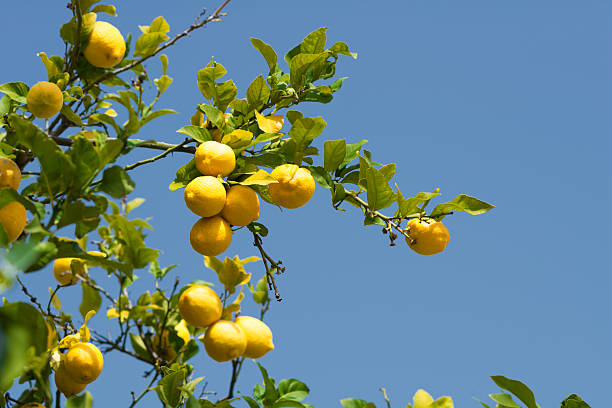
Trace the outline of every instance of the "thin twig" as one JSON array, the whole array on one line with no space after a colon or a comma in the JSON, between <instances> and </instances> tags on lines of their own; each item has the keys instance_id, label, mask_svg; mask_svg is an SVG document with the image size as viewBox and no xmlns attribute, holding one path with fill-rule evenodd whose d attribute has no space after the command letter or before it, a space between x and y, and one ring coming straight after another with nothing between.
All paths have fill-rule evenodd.
<instances>
[{"instance_id":1,"label":"thin twig","mask_svg":"<svg viewBox=\"0 0 612 408\"><path fill-rule=\"evenodd\" d=\"M129 408L133 408L148 392L152 390L151 387L159 375L159 372L156 372L150 382L137 398L134 397L134 393L132 391L132 398L133 400L129 407Z\"/></svg>"},{"instance_id":2,"label":"thin twig","mask_svg":"<svg viewBox=\"0 0 612 408\"><path fill-rule=\"evenodd\" d=\"M282 301L282 299L277 288L274 276L271 271L275 269L280 273L285 271L285 267L281 267L282 261L275 262L265 251L263 247L263 242L261 236L253 231L254 242L254 246L256 246L261 254L264 265L266 272L266 276L270 290L274 290L275 296L278 302ZM267 265L269 261L270 265Z\"/></svg>"},{"instance_id":3,"label":"thin twig","mask_svg":"<svg viewBox=\"0 0 612 408\"><path fill-rule=\"evenodd\" d=\"M179 151L182 147L189 143L194 139L186 138L183 142L177 145L172 146L167 149L162 153L154 157L147 159L139 161L130 165L124 166L124 170L128 171L142 165L154 162L165 157L171 153L175 151Z\"/></svg>"},{"instance_id":4,"label":"thin twig","mask_svg":"<svg viewBox=\"0 0 612 408\"><path fill-rule=\"evenodd\" d=\"M146 148L156 150L164 150L175 149L171 151L175 151L187 153L194 154L196 149L192 146L181 146L167 143L159 142L149 142L136 139L129 139L135 143L135 147ZM58 145L70 147L74 143L72 139L65 138L57 136L52 136L52 138ZM115 138L108 138L107 141L118 140ZM195 140L189 139L190 142ZM91 142L95 144L95 140Z\"/></svg>"}]
</instances>

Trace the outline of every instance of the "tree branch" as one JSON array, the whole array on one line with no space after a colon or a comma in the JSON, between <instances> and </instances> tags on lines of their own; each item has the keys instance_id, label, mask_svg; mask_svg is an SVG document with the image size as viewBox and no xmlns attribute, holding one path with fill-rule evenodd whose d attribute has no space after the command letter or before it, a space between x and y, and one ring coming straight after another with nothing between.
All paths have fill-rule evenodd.
<instances>
[{"instance_id":1,"label":"tree branch","mask_svg":"<svg viewBox=\"0 0 612 408\"><path fill-rule=\"evenodd\" d=\"M285 271L285 267L281 266L283 261L274 261L266 252L263 247L263 242L261 236L253 231L254 242L254 246L256 246L261 254L264 265L266 272L266 277L268 284L270 290L274 290L275 296L278 302L283 301L279 293L272 270L275 269L279 272L276 273L281 273ZM270 265L267 265L269 261Z\"/></svg>"},{"instance_id":2,"label":"tree branch","mask_svg":"<svg viewBox=\"0 0 612 408\"><path fill-rule=\"evenodd\" d=\"M175 151L180 151L187 144L195 140L188 138L186 138L183 142L177 145L172 145L162 153L160 155L131 164L124 167L124 170L128 171L142 165L154 162L165 157L169 154Z\"/></svg>"}]
</instances>

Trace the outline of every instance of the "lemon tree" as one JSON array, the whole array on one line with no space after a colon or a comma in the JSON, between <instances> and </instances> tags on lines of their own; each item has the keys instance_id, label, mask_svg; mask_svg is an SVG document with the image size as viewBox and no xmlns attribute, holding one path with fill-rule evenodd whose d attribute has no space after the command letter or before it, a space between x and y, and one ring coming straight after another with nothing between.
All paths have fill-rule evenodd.
<instances>
[{"instance_id":1,"label":"lemon tree","mask_svg":"<svg viewBox=\"0 0 612 408\"><path fill-rule=\"evenodd\" d=\"M202 99L177 131L185 140L175 145L136 135L151 122L177 111L157 107L173 81L169 74L170 48L199 28L223 21L228 0L175 35L162 15L140 29L139 37L124 36L108 19L117 17L117 7L94 0L69 0L70 18L57 27L66 51L64 55L38 54L48 75L35 84L12 82L0 85L0 257L0 288L18 285L26 299L6 299L0 309L0 408L58 406L91 408L94 397L86 388L104 372L104 355L112 352L148 365L150 384L126 403L132 408L153 390L165 407L232 407L240 403L250 408L313 407L305 401L310 389L298 379L275 380L258 364L263 380L248 392L235 392L243 363L274 352L274 328L264 323L266 312L281 299L280 274L290 280L290 271L263 243L272 233L260 217L260 205L278 206L295 211L309 203L314 194L328 192L332 210L354 209L392 246L401 235L407 243L396 250L425 255L439 254L449 245L451 232L441 221L455 213L478 215L493 209L493 205L465 193L439 203L441 191L402 193L394 180L396 164L377 163L363 140L355 142L327 137L324 117L307 117L298 109L305 103L328 104L345 81L335 73L339 58L358 58L344 41L329 43L325 26L310 33L280 59L276 50L262 39L250 38L251 44L262 55L264 71L240 91L221 62L214 60L192 72ZM183 241L204 257L204 266L215 272L219 282L182 282L179 274L169 283L177 265L159 265L159 250L148 246L145 239L152 229L147 219L134 217L132 213L143 201L127 198L136 188L129 171L142 166L150 166L172 154L183 154L184 162L167 180L171 191L183 189L185 206L171 211L191 211L199 218ZM201 351L209 355L211 364L231 364L228 393L213 400L195 391L203 375L191 359ZM498 407L537 407L533 393L521 382L498 376L491 378L503 391L490 396ZM45 300L35 297L24 282L23 274L43 274L49 264L58 283ZM252 239L260 256L243 258L222 256L231 245L234 234L245 234ZM418 390L409 408L453 408L451 397L434 398L424 390ZM80 317L66 313L61 300L66 286L81 286ZM146 269L155 285L140 293L131 286ZM88 320L97 313L115 324L111 333L103 332ZM340 401L345 408L375 407L373 403L355 398ZM563 403L565 407L589 407L579 396L571 395ZM159 63L161 76L151 79L144 63ZM257 307L252 311L241 303L250 295ZM134 151L150 152L149 158L134 160ZM98 269L106 271L109 281L88 272ZM149 82L156 88L153 96L144 90ZM453 231L453 240L461 240L461 231Z\"/></svg>"}]
</instances>

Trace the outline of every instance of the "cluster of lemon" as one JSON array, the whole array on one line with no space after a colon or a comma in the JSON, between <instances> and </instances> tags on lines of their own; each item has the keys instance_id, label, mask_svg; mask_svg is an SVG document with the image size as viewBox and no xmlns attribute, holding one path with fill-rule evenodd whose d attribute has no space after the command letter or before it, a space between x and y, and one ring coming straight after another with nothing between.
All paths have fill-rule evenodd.
<instances>
[{"instance_id":1,"label":"cluster of lemon","mask_svg":"<svg viewBox=\"0 0 612 408\"><path fill-rule=\"evenodd\" d=\"M238 316L234 321L226 320L221 320L223 309L222 303L216 292L204 285L191 285L180 296L178 305L181 316L188 324L200 328L207 328L202 340L208 355L217 362L229 361L241 356L256 359L261 357L274 348L271 331L265 323L256 318L248 316Z\"/></svg>"},{"instance_id":2,"label":"cluster of lemon","mask_svg":"<svg viewBox=\"0 0 612 408\"><path fill-rule=\"evenodd\" d=\"M25 207L20 203L16 201L12 201L0 209L0 221L8 237L9 242L15 241L22 233L27 221L27 216ZM0 158L0 189L9 188L15 190L19 187L21 180L21 172L18 166L12 160L5 158Z\"/></svg>"},{"instance_id":3,"label":"cluster of lemon","mask_svg":"<svg viewBox=\"0 0 612 408\"><path fill-rule=\"evenodd\" d=\"M90 342L74 342L69 348L67 352L62 355L59 366L55 371L55 382L57 389L67 397L81 393L88 385L98 378L101 373L103 366L103 356L99 349Z\"/></svg>"}]
</instances>

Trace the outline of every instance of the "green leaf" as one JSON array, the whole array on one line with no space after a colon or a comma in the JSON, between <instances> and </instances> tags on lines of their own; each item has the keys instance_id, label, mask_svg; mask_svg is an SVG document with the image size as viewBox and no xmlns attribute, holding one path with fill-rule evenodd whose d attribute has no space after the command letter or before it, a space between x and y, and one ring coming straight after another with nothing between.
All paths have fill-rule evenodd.
<instances>
[{"instance_id":1,"label":"green leaf","mask_svg":"<svg viewBox=\"0 0 612 408\"><path fill-rule=\"evenodd\" d=\"M279 397L279 393L276 389L275 384L273 379L269 378L267 371L260 363L256 363L258 366L264 380L264 384L265 388L263 398L263 402L264 406L268 406L273 404Z\"/></svg>"},{"instance_id":2,"label":"green leaf","mask_svg":"<svg viewBox=\"0 0 612 408\"><path fill-rule=\"evenodd\" d=\"M325 120L321 117L315 117L313 118L301 118L297 119L292 123L292 127L289 132L289 136L293 139L298 147L299 151L301 151L305 148L317 137L321 134L326 126Z\"/></svg>"},{"instance_id":3,"label":"green leaf","mask_svg":"<svg viewBox=\"0 0 612 408\"><path fill-rule=\"evenodd\" d=\"M329 50L330 52L334 54L340 54L353 57L355 59L356 59L358 54L356 53L350 52L347 44L343 42L336 42Z\"/></svg>"},{"instance_id":4,"label":"green leaf","mask_svg":"<svg viewBox=\"0 0 612 408\"><path fill-rule=\"evenodd\" d=\"M246 94L250 109L260 111L264 104L268 102L270 95L270 90L265 80L262 75L259 75L249 86Z\"/></svg>"},{"instance_id":5,"label":"green leaf","mask_svg":"<svg viewBox=\"0 0 612 408\"><path fill-rule=\"evenodd\" d=\"M151 358L142 338L137 335L133 333L130 333L130 341L132 348L137 355L146 360L150 360Z\"/></svg>"},{"instance_id":6,"label":"green leaf","mask_svg":"<svg viewBox=\"0 0 612 408\"><path fill-rule=\"evenodd\" d=\"M176 131L177 133L181 133L186 135L201 143L213 140L212 136L208 130L199 126L192 125L188 125L183 127Z\"/></svg>"},{"instance_id":7,"label":"green leaf","mask_svg":"<svg viewBox=\"0 0 612 408\"><path fill-rule=\"evenodd\" d=\"M277 63L277 55L271 46L267 44L261 40L256 38L250 38L251 42L254 48L258 50L262 54L265 59L271 72Z\"/></svg>"},{"instance_id":8,"label":"green leaf","mask_svg":"<svg viewBox=\"0 0 612 408\"><path fill-rule=\"evenodd\" d=\"M172 191L185 187L190 181L202 174L197 169L195 165L195 160L191 159L188 163L181 167L177 170L175 180L170 184L169 189Z\"/></svg>"},{"instance_id":9,"label":"green leaf","mask_svg":"<svg viewBox=\"0 0 612 408\"><path fill-rule=\"evenodd\" d=\"M160 95L164 93L169 87L173 81L174 80L170 77L166 75L163 75L159 78L154 80L154 82L158 89L158 91Z\"/></svg>"},{"instance_id":10,"label":"green leaf","mask_svg":"<svg viewBox=\"0 0 612 408\"><path fill-rule=\"evenodd\" d=\"M227 81L216 85L215 88L216 95L214 99L216 107L224 112L232 101L234 100L237 94L237 88L235 84L231 79Z\"/></svg>"},{"instance_id":11,"label":"green leaf","mask_svg":"<svg viewBox=\"0 0 612 408\"><path fill-rule=\"evenodd\" d=\"M324 142L324 166L325 170L330 171L335 171L338 167L344 160L346 153L346 140L342 139L343 140L330 140Z\"/></svg>"},{"instance_id":12,"label":"green leaf","mask_svg":"<svg viewBox=\"0 0 612 408\"><path fill-rule=\"evenodd\" d=\"M539 408L537 404L533 393L526 385L519 381L515 380L509 379L503 376L491 376L491 379L501 388L513 394L529 408Z\"/></svg>"},{"instance_id":13,"label":"green leaf","mask_svg":"<svg viewBox=\"0 0 612 408\"><path fill-rule=\"evenodd\" d=\"M331 189L333 182L329 174L323 167L317 166L311 166L309 169L315 181L324 188Z\"/></svg>"},{"instance_id":14,"label":"green leaf","mask_svg":"<svg viewBox=\"0 0 612 408\"><path fill-rule=\"evenodd\" d=\"M269 232L266 226L260 223L254 222L252 222L247 226L249 230L262 236L263 237L267 236Z\"/></svg>"},{"instance_id":15,"label":"green leaf","mask_svg":"<svg viewBox=\"0 0 612 408\"><path fill-rule=\"evenodd\" d=\"M510 394L505 393L501 393L493 394L489 394L489 397L499 404L505 406L503 407L512 408L522 408L517 404L515 403Z\"/></svg>"},{"instance_id":16,"label":"green leaf","mask_svg":"<svg viewBox=\"0 0 612 408\"><path fill-rule=\"evenodd\" d=\"M389 181L392 179L395 173L396 164L388 164L380 168L380 172L384 175L386 180Z\"/></svg>"},{"instance_id":17,"label":"green leaf","mask_svg":"<svg viewBox=\"0 0 612 408\"><path fill-rule=\"evenodd\" d=\"M0 92L5 93L8 97L17 102L25 104L27 102L26 98L29 91L29 87L25 83L19 82L12 83L7 83L0 85Z\"/></svg>"},{"instance_id":18,"label":"green leaf","mask_svg":"<svg viewBox=\"0 0 612 408\"><path fill-rule=\"evenodd\" d=\"M367 140L361 140L360 142L352 144L347 144L346 147L346 152L345 157L343 161L340 166L345 166L351 162L356 158L358 157L360 150L363 145L363 144L367 143Z\"/></svg>"},{"instance_id":19,"label":"green leaf","mask_svg":"<svg viewBox=\"0 0 612 408\"><path fill-rule=\"evenodd\" d=\"M255 174L248 177L244 180L239 182L239 184L248 186L253 185L259 185L263 186L279 182L264 170L259 169Z\"/></svg>"},{"instance_id":20,"label":"green leaf","mask_svg":"<svg viewBox=\"0 0 612 408\"><path fill-rule=\"evenodd\" d=\"M281 396L285 396L285 395L296 391L305 392L304 398L309 392L309 388L302 382L296 379L285 379L278 382L278 391ZM303 398L299 400L300 402Z\"/></svg>"},{"instance_id":21,"label":"green leaf","mask_svg":"<svg viewBox=\"0 0 612 408\"><path fill-rule=\"evenodd\" d=\"M63 105L61 109L61 114L67 119L71 122L79 126L85 126L82 122L80 117L67 105Z\"/></svg>"},{"instance_id":22,"label":"green leaf","mask_svg":"<svg viewBox=\"0 0 612 408\"><path fill-rule=\"evenodd\" d=\"M353 398L349 398L347 399L343 399L340 401L343 407L346 408L376 408L375 404L374 403L365 401L365 400Z\"/></svg>"},{"instance_id":23,"label":"green leaf","mask_svg":"<svg viewBox=\"0 0 612 408\"><path fill-rule=\"evenodd\" d=\"M307 35L305 39L302 41L300 49L301 53L310 54L318 54L324 51L326 42L326 35L327 27L322 27Z\"/></svg>"},{"instance_id":24,"label":"green leaf","mask_svg":"<svg viewBox=\"0 0 612 408\"><path fill-rule=\"evenodd\" d=\"M367 169L367 199L371 212L389 207L396 199L396 195L395 193L388 184L387 180L382 172L373 167Z\"/></svg>"},{"instance_id":25,"label":"green leaf","mask_svg":"<svg viewBox=\"0 0 612 408\"><path fill-rule=\"evenodd\" d=\"M56 251L56 247L50 242L35 242L15 241L8 250L0 249L0 289L4 283L9 283L12 279L20 271L27 271L30 267L38 262L42 258L51 258Z\"/></svg>"},{"instance_id":26,"label":"green leaf","mask_svg":"<svg viewBox=\"0 0 612 408\"><path fill-rule=\"evenodd\" d=\"M295 89L300 89L307 83L311 83L320 78L327 64L328 53L322 53L320 54L299 54L292 58L289 64L290 68L290 80L291 86Z\"/></svg>"},{"instance_id":27,"label":"green leaf","mask_svg":"<svg viewBox=\"0 0 612 408\"><path fill-rule=\"evenodd\" d=\"M75 395L70 397L66 400L66 408L92 408L93 398L90 392L86 391L85 393L79 396Z\"/></svg>"},{"instance_id":28,"label":"green leaf","mask_svg":"<svg viewBox=\"0 0 612 408\"><path fill-rule=\"evenodd\" d=\"M181 369L170 373L162 378L159 382L157 387L155 388L161 400L171 407L176 408L180 404L181 392L180 387L184 384L185 378L185 371Z\"/></svg>"},{"instance_id":29,"label":"green leaf","mask_svg":"<svg viewBox=\"0 0 612 408\"><path fill-rule=\"evenodd\" d=\"M242 395L241 394L242 399L244 399L247 403L249 406L249 408L260 408L259 404L252 398L248 396Z\"/></svg>"},{"instance_id":30,"label":"green leaf","mask_svg":"<svg viewBox=\"0 0 612 408\"><path fill-rule=\"evenodd\" d=\"M179 265L171 265L167 267L163 268L160 268L159 264L156 260L150 263L149 272L153 274L154 275L156 279L161 279L171 270L178 266Z\"/></svg>"},{"instance_id":31,"label":"green leaf","mask_svg":"<svg viewBox=\"0 0 612 408\"><path fill-rule=\"evenodd\" d=\"M436 217L451 211L459 211L474 215L482 214L494 208L495 206L468 195L461 194L449 202L437 205L431 213L430 217Z\"/></svg>"},{"instance_id":32,"label":"green leaf","mask_svg":"<svg viewBox=\"0 0 612 408\"><path fill-rule=\"evenodd\" d=\"M561 408L590 408L589 404L582 400L582 398L575 394L570 394L561 404Z\"/></svg>"},{"instance_id":33,"label":"green leaf","mask_svg":"<svg viewBox=\"0 0 612 408\"><path fill-rule=\"evenodd\" d=\"M166 20L161 16L159 16L147 27L143 30L143 34L137 39L134 56L139 57L150 55L155 51L160 44L169 39L169 38L166 34L171 30Z\"/></svg>"},{"instance_id":34,"label":"green leaf","mask_svg":"<svg viewBox=\"0 0 612 408\"><path fill-rule=\"evenodd\" d=\"M102 299L98 291L93 288L83 281L81 281L82 293L82 299L81 303L79 307L79 311L84 319L88 312L91 310L98 312L99 308L100 308Z\"/></svg>"},{"instance_id":35,"label":"green leaf","mask_svg":"<svg viewBox=\"0 0 612 408\"><path fill-rule=\"evenodd\" d=\"M92 9L92 12L94 12L98 13L103 12L115 17L117 16L116 10L115 6L111 5L98 5Z\"/></svg>"},{"instance_id":36,"label":"green leaf","mask_svg":"<svg viewBox=\"0 0 612 408\"><path fill-rule=\"evenodd\" d=\"M124 169L119 166L112 166L104 171L101 183L97 186L98 190L105 192L114 198L122 198L129 194L134 188L135 184Z\"/></svg>"},{"instance_id":37,"label":"green leaf","mask_svg":"<svg viewBox=\"0 0 612 408\"><path fill-rule=\"evenodd\" d=\"M40 52L36 55L40 57L47 70L48 78L50 80L56 75L60 72L60 71L53 61L50 60L47 56L45 52Z\"/></svg>"}]
</instances>

